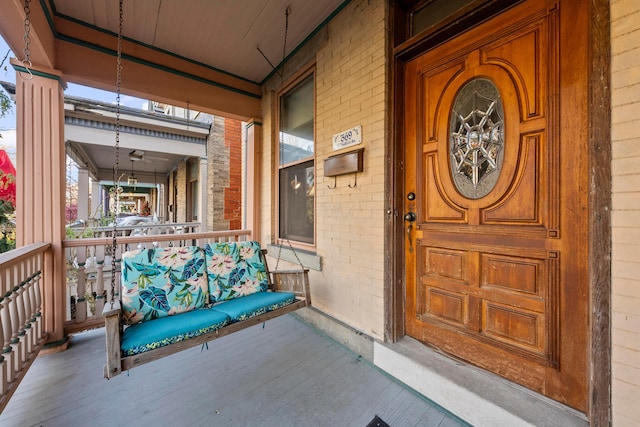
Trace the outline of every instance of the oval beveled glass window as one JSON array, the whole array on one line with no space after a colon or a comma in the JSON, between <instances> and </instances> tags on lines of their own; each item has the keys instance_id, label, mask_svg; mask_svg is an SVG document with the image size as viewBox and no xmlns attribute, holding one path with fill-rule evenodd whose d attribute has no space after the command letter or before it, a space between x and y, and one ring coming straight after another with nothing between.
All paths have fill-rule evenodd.
<instances>
[{"instance_id":1,"label":"oval beveled glass window","mask_svg":"<svg viewBox=\"0 0 640 427\"><path fill-rule=\"evenodd\" d=\"M451 113L450 132L450 156L452 176L457 189L464 196L471 199L478 199L487 195L494 187L498 179L503 159L504 129L504 116L503 107L499 91L493 82L486 78L476 78L465 84L460 90L454 101Z\"/></svg>"}]
</instances>

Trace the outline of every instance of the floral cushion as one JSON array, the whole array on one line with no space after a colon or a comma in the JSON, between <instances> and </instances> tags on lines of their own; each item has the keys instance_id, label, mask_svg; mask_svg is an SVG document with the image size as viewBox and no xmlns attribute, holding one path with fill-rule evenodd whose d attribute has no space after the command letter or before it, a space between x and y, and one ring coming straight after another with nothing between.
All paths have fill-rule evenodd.
<instances>
[{"instance_id":1,"label":"floral cushion","mask_svg":"<svg viewBox=\"0 0 640 427\"><path fill-rule=\"evenodd\" d=\"M195 246L187 247L157 248L130 251L123 254L122 261L122 305L125 324L134 324L147 320L155 319L204 307L208 299L208 289L204 263L204 255L201 249Z\"/></svg>"},{"instance_id":2,"label":"floral cushion","mask_svg":"<svg viewBox=\"0 0 640 427\"><path fill-rule=\"evenodd\" d=\"M268 287L267 273L262 259L260 246L258 242L229 242L206 244L204 248L209 285L210 303L232 299L236 297L250 295L257 292L267 291Z\"/></svg>"}]
</instances>

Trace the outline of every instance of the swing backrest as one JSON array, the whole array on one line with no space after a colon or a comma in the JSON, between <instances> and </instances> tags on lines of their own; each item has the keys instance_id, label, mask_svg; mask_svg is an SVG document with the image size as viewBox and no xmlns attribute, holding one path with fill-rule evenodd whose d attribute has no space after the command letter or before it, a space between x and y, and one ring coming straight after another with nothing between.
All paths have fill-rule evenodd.
<instances>
[{"instance_id":1,"label":"swing backrest","mask_svg":"<svg viewBox=\"0 0 640 427\"><path fill-rule=\"evenodd\" d=\"M130 325L145 321L168 316L201 308L208 304L209 292L206 273L204 265L204 254L201 248L194 246L176 247L143 249L125 252L122 257L122 289L121 294L124 322Z\"/></svg>"},{"instance_id":2,"label":"swing backrest","mask_svg":"<svg viewBox=\"0 0 640 427\"><path fill-rule=\"evenodd\" d=\"M259 243L254 241L244 242L222 242L204 245L204 249L209 286L211 304L268 290L269 278L267 270L263 260Z\"/></svg>"}]
</instances>

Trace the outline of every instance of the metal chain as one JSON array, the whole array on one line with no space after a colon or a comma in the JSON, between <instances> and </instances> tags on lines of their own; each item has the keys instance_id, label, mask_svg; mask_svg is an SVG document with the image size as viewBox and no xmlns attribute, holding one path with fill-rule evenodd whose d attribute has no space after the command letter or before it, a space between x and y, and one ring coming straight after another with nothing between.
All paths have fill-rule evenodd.
<instances>
[{"instance_id":1,"label":"metal chain","mask_svg":"<svg viewBox=\"0 0 640 427\"><path fill-rule=\"evenodd\" d=\"M30 0L25 0L24 5L25 18L24 21L24 35L23 39L25 43L25 46L23 50L24 56L22 63L24 67L29 75L29 77L22 77L28 80L32 80L33 76L31 69L32 67L32 63L30 57L31 52L29 47L31 42L30 35L31 26L30 17Z\"/></svg>"},{"instance_id":2,"label":"metal chain","mask_svg":"<svg viewBox=\"0 0 640 427\"><path fill-rule=\"evenodd\" d=\"M279 171L284 163L284 117L283 112L282 97L280 97L279 120L280 144L279 143L280 158ZM281 90L284 89L284 70L286 55L286 47L289 21L289 17L291 10L288 5L285 12L285 27L282 60L282 68L280 72L281 80ZM289 247L303 270L304 270L304 266L288 238L286 240ZM276 260L276 264L274 270L277 271L281 257L283 243L281 239Z\"/></svg>"},{"instance_id":3,"label":"metal chain","mask_svg":"<svg viewBox=\"0 0 640 427\"><path fill-rule=\"evenodd\" d=\"M190 119L190 104L189 100L187 100L186 105L187 124L187 130L189 129Z\"/></svg>"},{"instance_id":4,"label":"metal chain","mask_svg":"<svg viewBox=\"0 0 640 427\"><path fill-rule=\"evenodd\" d=\"M117 239L117 210L119 203L119 180L118 176L119 172L120 123L121 89L121 77L122 65L121 61L122 55L123 12L123 0L119 0L119 25L117 45L116 78L116 106L115 129L115 158L113 180L115 189L114 193L115 201L113 210L114 214L113 224L112 245L112 255L111 296L110 302L112 308L115 301L116 269Z\"/></svg>"}]
</instances>

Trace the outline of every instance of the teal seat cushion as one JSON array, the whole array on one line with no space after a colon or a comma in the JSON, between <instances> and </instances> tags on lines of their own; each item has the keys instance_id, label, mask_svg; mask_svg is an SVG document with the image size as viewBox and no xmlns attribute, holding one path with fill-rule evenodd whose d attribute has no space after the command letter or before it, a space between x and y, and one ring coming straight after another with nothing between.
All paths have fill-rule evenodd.
<instances>
[{"instance_id":1,"label":"teal seat cushion","mask_svg":"<svg viewBox=\"0 0 640 427\"><path fill-rule=\"evenodd\" d=\"M268 290L268 277L261 253L260 243L253 241L246 242L223 242L208 244L204 246L210 298L210 303L227 300Z\"/></svg>"},{"instance_id":2,"label":"teal seat cushion","mask_svg":"<svg viewBox=\"0 0 640 427\"><path fill-rule=\"evenodd\" d=\"M267 312L275 310L295 302L295 294L288 292L260 292L216 304L215 304L211 310L221 312L229 316L232 322L244 320Z\"/></svg>"},{"instance_id":3,"label":"teal seat cushion","mask_svg":"<svg viewBox=\"0 0 640 427\"><path fill-rule=\"evenodd\" d=\"M125 323L131 324L181 313L204 307L208 302L208 285L205 266L205 259L203 251L197 246L154 248L125 252L122 257L122 306Z\"/></svg>"},{"instance_id":4,"label":"teal seat cushion","mask_svg":"<svg viewBox=\"0 0 640 427\"><path fill-rule=\"evenodd\" d=\"M153 321L142 322L128 327L124 330L121 341L121 348L123 356L130 356L188 339L206 333L214 331L228 324L230 320L227 315L221 312L203 308L181 314L154 319Z\"/></svg>"}]
</instances>

